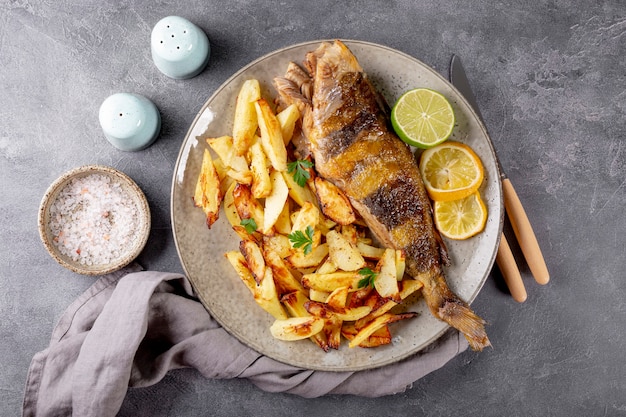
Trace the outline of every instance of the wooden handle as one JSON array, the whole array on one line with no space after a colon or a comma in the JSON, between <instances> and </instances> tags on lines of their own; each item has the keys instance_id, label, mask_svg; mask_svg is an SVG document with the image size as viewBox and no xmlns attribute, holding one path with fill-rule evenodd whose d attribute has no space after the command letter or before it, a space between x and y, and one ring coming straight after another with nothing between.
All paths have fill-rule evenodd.
<instances>
[{"instance_id":1,"label":"wooden handle","mask_svg":"<svg viewBox=\"0 0 626 417\"><path fill-rule=\"evenodd\" d=\"M527 293L523 283L521 275L507 240L504 234L502 234L496 257L496 262L514 300L521 303L527 299Z\"/></svg>"},{"instance_id":2,"label":"wooden handle","mask_svg":"<svg viewBox=\"0 0 626 417\"><path fill-rule=\"evenodd\" d=\"M549 273L532 227L522 205L512 184L509 179L504 179L502 183L505 208L508 214L514 232L531 272L538 283L543 285L549 283Z\"/></svg>"}]
</instances>

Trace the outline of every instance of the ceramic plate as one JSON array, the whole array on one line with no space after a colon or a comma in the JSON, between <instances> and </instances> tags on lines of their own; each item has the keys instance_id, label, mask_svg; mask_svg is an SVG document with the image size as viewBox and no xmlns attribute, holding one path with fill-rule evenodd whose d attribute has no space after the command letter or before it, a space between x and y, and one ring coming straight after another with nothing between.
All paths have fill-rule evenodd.
<instances>
[{"instance_id":1,"label":"ceramic plate","mask_svg":"<svg viewBox=\"0 0 626 417\"><path fill-rule=\"evenodd\" d=\"M274 319L259 307L223 255L227 251L237 249L239 240L223 214L210 230L206 226L203 211L193 206L192 198L207 138L231 134L236 95L245 79L255 78L260 81L263 95L269 99L275 96L271 82L274 77L283 74L290 60L300 64L307 52L315 49L321 41L313 41L284 48L260 58L241 69L223 84L207 101L195 119L182 145L173 176L171 207L173 233L183 267L204 306L225 329L242 342L261 353L276 360L302 368L331 371L350 371L368 369L392 363L415 353L431 345L448 329L448 325L434 318L423 300L414 301L408 309L420 313L418 318L396 323L392 326L393 344L372 349L348 348L345 340L340 349L326 353L308 340L289 342L275 340L268 330ZM447 80L419 60L384 46L358 41L345 41L380 92L392 103L404 92L411 88L426 87L439 91L449 99L456 113L456 125L451 139L469 144L481 158L485 166L486 178L480 191L489 211L489 218L484 233L467 241L447 242L452 263L446 272L449 285L461 298L470 302L476 297L492 267L502 227L501 187L493 151L485 129L466 101Z\"/></svg>"}]
</instances>

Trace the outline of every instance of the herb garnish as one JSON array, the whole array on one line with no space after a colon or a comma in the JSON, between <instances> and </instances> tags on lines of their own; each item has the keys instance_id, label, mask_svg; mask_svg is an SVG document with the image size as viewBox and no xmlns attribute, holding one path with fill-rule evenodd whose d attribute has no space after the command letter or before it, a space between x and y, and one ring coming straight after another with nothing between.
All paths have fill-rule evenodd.
<instances>
[{"instance_id":1,"label":"herb garnish","mask_svg":"<svg viewBox=\"0 0 626 417\"><path fill-rule=\"evenodd\" d=\"M252 234L256 232L257 228L257 224L253 218L250 218L246 219L242 219L240 224L244 227L248 234Z\"/></svg>"},{"instance_id":2,"label":"herb garnish","mask_svg":"<svg viewBox=\"0 0 626 417\"><path fill-rule=\"evenodd\" d=\"M371 269L367 267L360 270L359 271L359 275L363 276L363 278L358 282L358 286L359 288L363 288L369 286L374 287L374 282L377 275L377 273L371 270Z\"/></svg>"},{"instance_id":3,"label":"herb garnish","mask_svg":"<svg viewBox=\"0 0 626 417\"><path fill-rule=\"evenodd\" d=\"M310 178L310 172L306 169L313 168L313 162L306 160L297 160L287 164L288 173L292 174L294 179L297 184L303 187Z\"/></svg>"},{"instance_id":4,"label":"herb garnish","mask_svg":"<svg viewBox=\"0 0 626 417\"><path fill-rule=\"evenodd\" d=\"M291 241L294 248L301 248L302 246L305 255L309 254L312 250L313 239L314 233L314 229L309 225L304 232L298 230L288 235L289 240Z\"/></svg>"}]
</instances>

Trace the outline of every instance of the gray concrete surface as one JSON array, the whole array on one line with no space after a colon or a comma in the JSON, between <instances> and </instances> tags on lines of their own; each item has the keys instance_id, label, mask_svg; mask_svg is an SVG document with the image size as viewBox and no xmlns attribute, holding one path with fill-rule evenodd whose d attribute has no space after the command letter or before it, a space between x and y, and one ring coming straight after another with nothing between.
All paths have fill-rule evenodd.
<instances>
[{"instance_id":1,"label":"gray concrete surface","mask_svg":"<svg viewBox=\"0 0 626 417\"><path fill-rule=\"evenodd\" d=\"M503 163L533 223L553 278L546 287L537 286L522 262L529 298L523 305L511 300L496 267L474 305L488 321L493 348L481 353L467 352L418 382L406 393L387 398L327 397L314 400L263 392L244 380L221 381L205 379L192 370L174 371L156 386L128 391L120 416L272 415L327 415L626 416L626 286L623 268L626 256L626 143L626 7L621 0L591 1L542 0L537 2L501 1L292 1L272 2L204 0L147 2L99 0L82 1L0 1L0 416L19 415L27 369L33 354L46 348L51 330L63 310L95 280L63 270L44 250L37 233L37 208L47 186L64 171L83 164L96 163L114 166L130 175L145 191L153 213L153 230L147 247L138 260L148 269L182 272L171 234L169 200L172 171L183 137L200 107L213 91L237 69L267 52L296 42L324 38L358 39L384 44L419 58L445 75L452 52L462 56L485 119ZM212 43L213 57L206 71L191 80L175 81L160 74L150 60L149 39L152 26L167 14L187 17L206 31ZM152 147L137 153L118 152L103 139L97 116L99 105L110 94L121 91L139 92L153 100L163 114L163 134Z\"/></svg>"}]
</instances>

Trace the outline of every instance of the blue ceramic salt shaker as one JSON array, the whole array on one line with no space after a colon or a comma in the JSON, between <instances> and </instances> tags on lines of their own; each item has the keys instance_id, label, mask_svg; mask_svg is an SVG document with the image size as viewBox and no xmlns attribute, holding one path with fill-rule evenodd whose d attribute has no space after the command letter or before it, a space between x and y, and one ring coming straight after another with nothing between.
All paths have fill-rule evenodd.
<instances>
[{"instance_id":1,"label":"blue ceramic salt shaker","mask_svg":"<svg viewBox=\"0 0 626 417\"><path fill-rule=\"evenodd\" d=\"M151 145L156 139L160 131L161 125L161 118L158 110L152 101L141 95L132 93L116 93L104 100L99 111L99 120L105 136L112 145L123 151L136 151L144 149Z\"/></svg>"},{"instance_id":2,"label":"blue ceramic salt shaker","mask_svg":"<svg viewBox=\"0 0 626 417\"><path fill-rule=\"evenodd\" d=\"M154 27L151 34L151 50L152 58L157 68L166 75L175 79L184 79L191 78L199 74L207 65L210 55L210 45L206 33L196 25L184 18L176 16L169 16L160 20Z\"/></svg>"}]
</instances>

